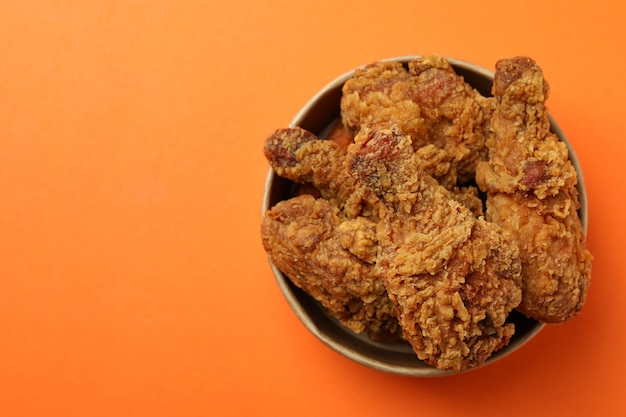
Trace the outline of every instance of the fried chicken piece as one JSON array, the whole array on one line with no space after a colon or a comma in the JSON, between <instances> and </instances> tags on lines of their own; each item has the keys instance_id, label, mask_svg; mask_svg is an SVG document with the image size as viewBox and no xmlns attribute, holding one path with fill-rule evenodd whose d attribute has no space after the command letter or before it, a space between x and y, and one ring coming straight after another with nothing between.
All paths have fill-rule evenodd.
<instances>
[{"instance_id":1,"label":"fried chicken piece","mask_svg":"<svg viewBox=\"0 0 626 417\"><path fill-rule=\"evenodd\" d=\"M550 123L545 103L549 93L549 86L543 77L543 73L532 59L523 57L497 62L492 92L496 100L496 108L491 121L492 134L486 142L489 153L488 164L483 163L477 178L485 191L509 193L522 192L531 192L541 199L549 195L554 196L562 190L574 188L577 182L577 175L574 167L569 160L567 145L550 132Z\"/></svg>"},{"instance_id":2,"label":"fried chicken piece","mask_svg":"<svg viewBox=\"0 0 626 417\"><path fill-rule=\"evenodd\" d=\"M264 147L264 153L272 168L278 175L299 183L313 186L319 191L319 195L341 209L347 218L355 218L359 216L378 216L378 210L383 207L375 195L349 175L346 169L346 146L341 144L334 140L324 140L300 127L276 130L266 141Z\"/></svg>"},{"instance_id":3,"label":"fried chicken piece","mask_svg":"<svg viewBox=\"0 0 626 417\"><path fill-rule=\"evenodd\" d=\"M450 190L454 190L457 186L458 179L456 170L453 164L453 157L445 150L440 148L433 144L428 144L421 147L416 150L417 160L422 171L436 179L441 185ZM377 125L371 125L368 127L375 129Z\"/></svg>"},{"instance_id":4,"label":"fried chicken piece","mask_svg":"<svg viewBox=\"0 0 626 417\"><path fill-rule=\"evenodd\" d=\"M428 141L447 151L451 156L461 183L465 183L473 179L477 162L485 156L485 139L488 132L489 120L494 107L493 99L484 97L457 75L447 60L439 56L425 56L409 62L409 72L415 76L421 88L421 93L418 97L422 116L428 129Z\"/></svg>"},{"instance_id":5,"label":"fried chicken piece","mask_svg":"<svg viewBox=\"0 0 626 417\"><path fill-rule=\"evenodd\" d=\"M399 62L377 62L355 71L354 77L344 84L341 105L342 120L348 131L354 135L364 126L384 122L393 123L406 134L410 135L415 149L432 143L449 154L451 174L463 184L473 180L476 164L484 155L484 144L489 118L493 108L493 100L482 96L457 75L447 60L438 56L425 56L408 63L408 70Z\"/></svg>"},{"instance_id":6,"label":"fried chicken piece","mask_svg":"<svg viewBox=\"0 0 626 417\"><path fill-rule=\"evenodd\" d=\"M497 103L491 122L493 134L488 140L489 160L478 165L476 179L480 188L487 193L486 218L514 234L520 248L523 265L523 298L518 310L528 316L545 323L558 323L570 319L580 312L586 299L590 278L592 256L586 248L582 225L577 211L580 207L576 186L577 178L575 169L569 160L567 148L550 130L550 123L545 103L550 89L539 66L529 57L518 57L497 62L493 91Z\"/></svg>"},{"instance_id":7,"label":"fried chicken piece","mask_svg":"<svg viewBox=\"0 0 626 417\"><path fill-rule=\"evenodd\" d=\"M330 316L336 318L345 326L357 333L366 332L374 340L385 340L395 335L399 339L400 330L393 307L387 295L383 282L376 274L374 265L362 261L349 250L366 252L376 245L372 240L373 230L370 224L353 221L345 225L341 211L326 200L304 195L280 202L266 212L262 225L262 238L263 244L273 264L297 286L319 301Z\"/></svg>"},{"instance_id":8,"label":"fried chicken piece","mask_svg":"<svg viewBox=\"0 0 626 417\"><path fill-rule=\"evenodd\" d=\"M396 309L404 337L408 340L420 359L443 370L461 370L480 365L493 353L507 344L514 332L514 324L506 322L508 315L521 301L521 285L519 252L510 234L481 218L477 220L469 209L451 197L451 193L429 176L420 171L410 137L393 125L380 125L375 129L363 127L348 150L348 168L353 176L371 188L388 206L386 214L377 227L377 238L380 249L376 266Z\"/></svg>"},{"instance_id":9,"label":"fried chicken piece","mask_svg":"<svg viewBox=\"0 0 626 417\"><path fill-rule=\"evenodd\" d=\"M517 193L513 194L493 193L488 196L486 213L490 221L511 232L518 243L522 265L523 298L518 311L543 323L558 323L568 320L580 313L585 302L590 280L591 262L592 258L589 251L585 248L584 237L577 212L578 204L575 189L573 195L565 191L541 200L531 193Z\"/></svg>"},{"instance_id":10,"label":"fried chicken piece","mask_svg":"<svg viewBox=\"0 0 626 417\"><path fill-rule=\"evenodd\" d=\"M425 141L427 129L425 122L421 117L421 110L418 98L421 92L419 86L414 82L414 78L400 62L394 62L378 61L361 68L356 69L352 78L346 81L342 89L342 97L340 105L343 124L353 136L357 134L362 126L375 124L383 122L392 122L409 135L415 138L415 146L422 146L429 143ZM424 142L416 142L424 138Z\"/></svg>"},{"instance_id":11,"label":"fried chicken piece","mask_svg":"<svg viewBox=\"0 0 626 417\"><path fill-rule=\"evenodd\" d=\"M478 189L474 186L458 187L457 184L455 169L451 169L451 158L447 151L439 148L432 144L428 144L420 148L416 152L416 161L419 165L419 169L424 175L428 175L432 177L441 185L451 192L451 197L458 201L467 207L473 212L475 217L484 216L483 203L479 196ZM370 127L375 129L375 126Z\"/></svg>"}]
</instances>

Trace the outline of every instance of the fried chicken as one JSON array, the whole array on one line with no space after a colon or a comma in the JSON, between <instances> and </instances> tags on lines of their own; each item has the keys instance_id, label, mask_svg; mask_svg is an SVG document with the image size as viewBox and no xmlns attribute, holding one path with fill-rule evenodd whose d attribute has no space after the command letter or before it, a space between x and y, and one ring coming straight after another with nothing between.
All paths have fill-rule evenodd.
<instances>
[{"instance_id":1,"label":"fried chicken","mask_svg":"<svg viewBox=\"0 0 626 417\"><path fill-rule=\"evenodd\" d=\"M272 168L278 175L303 184L312 185L319 194L341 210L349 218L355 218L359 216L377 217L381 205L379 200L373 193L350 176L346 169L346 145L333 140L322 140L314 134L299 127L276 130L266 141L264 147L264 153Z\"/></svg>"},{"instance_id":2,"label":"fried chicken","mask_svg":"<svg viewBox=\"0 0 626 417\"><path fill-rule=\"evenodd\" d=\"M271 262L295 284L319 302L328 315L356 333L366 332L374 341L387 341L401 337L407 340L421 360L442 370L458 371L478 366L509 342L516 329L509 316L513 309L544 323L559 323L580 313L589 286L592 257L586 247L580 219L576 170L569 160L567 146L551 132L545 102L550 90L536 62L523 57L497 62L491 98L483 97L459 77L445 58L428 55L404 64L396 62L378 62L360 69L344 84L340 107L341 114L324 139L299 127L276 130L267 140L263 151L275 173L300 185L285 199L266 211L262 222L262 240Z\"/></svg>"},{"instance_id":3,"label":"fried chicken","mask_svg":"<svg viewBox=\"0 0 626 417\"><path fill-rule=\"evenodd\" d=\"M492 136L488 140L489 160L478 164L476 180L480 188L487 193L486 219L513 233L521 251L523 283L523 300L517 310L541 322L556 323L570 319L580 312L585 301L590 281L592 256L586 248L581 222L577 212L579 208L576 171L569 159L566 145L552 133L545 103L549 92L549 87L539 66L531 58L519 57L498 61L492 89L497 104L491 121Z\"/></svg>"},{"instance_id":4,"label":"fried chicken","mask_svg":"<svg viewBox=\"0 0 626 417\"><path fill-rule=\"evenodd\" d=\"M425 175L430 176L451 192L451 197L458 201L469 208L473 212L475 217L479 217L484 215L483 203L479 196L479 192L477 187L472 185L468 186L458 186L456 183L456 175L451 176L450 173L455 171L451 169L451 159L447 151L439 148L432 144L428 144L417 149L416 154L416 162L419 166L419 170Z\"/></svg>"},{"instance_id":5,"label":"fried chicken","mask_svg":"<svg viewBox=\"0 0 626 417\"><path fill-rule=\"evenodd\" d=\"M493 100L482 96L457 75L447 60L438 56L425 56L409 62L408 69L398 62L377 62L356 70L354 76L344 84L341 105L342 120L348 131L354 135L364 126L384 122L393 123L406 134L410 135L416 150L425 145L432 144L446 151L449 159L448 183L466 183L473 179L476 164L484 155L484 143L490 115L493 109Z\"/></svg>"},{"instance_id":6,"label":"fried chicken","mask_svg":"<svg viewBox=\"0 0 626 417\"><path fill-rule=\"evenodd\" d=\"M292 282L320 302L330 316L336 318L345 326L357 333L365 332L374 340L386 340L394 337L399 338L400 331L394 309L389 299L383 282L376 274L374 265L363 261L350 252L350 248L364 257L372 255L371 250L376 251L373 223L358 221L346 221L339 209L323 199L317 199L309 195L303 195L279 202L266 213L262 225L262 242L273 264L290 278Z\"/></svg>"},{"instance_id":7,"label":"fried chicken","mask_svg":"<svg viewBox=\"0 0 626 417\"><path fill-rule=\"evenodd\" d=\"M452 198L450 191L438 184L436 180L420 171L419 164L410 136L393 124L362 128L348 149L348 169L356 179L371 188L389 208L378 224L376 233L379 249L376 268L396 309L404 337L411 345L420 359L443 370L461 370L480 365L494 352L507 344L514 331L514 324L506 322L509 312L521 302L519 251L510 234L481 218L477 220L468 208Z\"/></svg>"}]
</instances>

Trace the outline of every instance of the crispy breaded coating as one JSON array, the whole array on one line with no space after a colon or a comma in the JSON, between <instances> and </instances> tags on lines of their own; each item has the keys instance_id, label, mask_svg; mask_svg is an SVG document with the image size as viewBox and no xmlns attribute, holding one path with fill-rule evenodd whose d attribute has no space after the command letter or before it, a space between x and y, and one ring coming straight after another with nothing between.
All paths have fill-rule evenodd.
<instances>
[{"instance_id":1,"label":"crispy breaded coating","mask_svg":"<svg viewBox=\"0 0 626 417\"><path fill-rule=\"evenodd\" d=\"M427 129L424 121L421 117L421 109L417 99L421 92L418 85L414 82L414 78L400 62L391 62L379 61L355 70L353 77L346 81L342 89L341 112L343 124L353 136L357 134L363 125L370 125L383 122L393 122L417 141L424 139L424 141L415 146L427 144L425 137Z\"/></svg>"},{"instance_id":2,"label":"crispy breaded coating","mask_svg":"<svg viewBox=\"0 0 626 417\"><path fill-rule=\"evenodd\" d=\"M384 339L399 335L399 328L394 309L387 295L383 281L377 276L374 265L365 262L350 252L350 248L356 251L368 249L374 242L366 241L368 237L367 229L362 235L354 233L351 241L345 241L345 237L349 230L340 231L344 221L341 211L326 200L304 195L280 202L266 212L262 225L262 241L271 260L277 268L287 275L292 282L320 302L330 316L336 318L345 326L357 333L366 332L373 340ZM354 221L345 227L359 227Z\"/></svg>"},{"instance_id":3,"label":"crispy breaded coating","mask_svg":"<svg viewBox=\"0 0 626 417\"><path fill-rule=\"evenodd\" d=\"M450 159L450 168L461 183L470 182L473 178L476 164L484 155L484 144L490 115L493 109L493 100L482 96L457 75L447 60L437 56L425 56L408 63L408 69L398 62L378 62L356 70L354 76L344 84L341 105L341 114L344 125L354 135L364 126L379 123L393 123L406 134L410 135L415 149L431 144L447 151Z\"/></svg>"},{"instance_id":4,"label":"crispy breaded coating","mask_svg":"<svg viewBox=\"0 0 626 417\"><path fill-rule=\"evenodd\" d=\"M485 156L484 144L494 103L492 99L483 96L456 74L446 58L432 55L419 58L408 63L409 71L415 78L421 92L418 98L421 111L421 116L426 122L428 143L432 143L447 151L451 156L461 183L465 183L473 179L477 162Z\"/></svg>"},{"instance_id":5,"label":"crispy breaded coating","mask_svg":"<svg viewBox=\"0 0 626 417\"><path fill-rule=\"evenodd\" d=\"M486 143L489 151L488 164L483 163L476 177L484 191L506 193L529 192L542 199L550 195L555 196L562 190L574 188L577 182L577 175L574 167L569 160L567 145L551 132L547 109L545 105L549 92L549 86L543 77L541 69L530 58L521 57L508 60L502 60L497 63L492 92L496 100L496 108L491 121L491 134Z\"/></svg>"},{"instance_id":6,"label":"crispy breaded coating","mask_svg":"<svg viewBox=\"0 0 626 417\"><path fill-rule=\"evenodd\" d=\"M377 238L380 249L376 267L396 308L404 338L408 340L420 359L441 369L457 371L480 365L494 352L507 344L514 332L514 325L506 322L508 315L521 301L521 285L519 252L510 234L481 218L477 219L467 207L452 198L451 193L431 177L420 171L410 137L393 125L378 125L376 129L363 127L348 150L348 168L353 176L373 190L389 208L377 227Z\"/></svg>"},{"instance_id":7,"label":"crispy breaded coating","mask_svg":"<svg viewBox=\"0 0 626 417\"><path fill-rule=\"evenodd\" d=\"M585 301L590 281L592 256L586 248L581 221L577 212L579 208L576 171L569 159L567 147L550 130L550 123L545 103L550 89L538 65L530 58L518 57L497 62L493 91L497 103L491 122L493 134L488 140L489 160L478 165L476 180L481 189L487 192L486 218L513 234L520 248L523 265L523 300L518 309L526 315L546 323L557 323L570 319L580 312Z\"/></svg>"},{"instance_id":8,"label":"crispy breaded coating","mask_svg":"<svg viewBox=\"0 0 626 417\"><path fill-rule=\"evenodd\" d=\"M416 161L419 166L419 170L425 174L432 177L441 185L450 191L453 198L469 208L474 214L476 218L484 215L483 203L479 196L478 188L475 186L457 186L456 170L450 168L452 159L446 150L438 148L432 144L420 147L416 152ZM371 127L375 129L376 125Z\"/></svg>"},{"instance_id":9,"label":"crispy breaded coating","mask_svg":"<svg viewBox=\"0 0 626 417\"><path fill-rule=\"evenodd\" d=\"M350 176L346 169L346 147L333 140L322 140L312 133L300 128L277 129L266 141L264 147L264 153L272 168L278 175L296 182L314 186L319 191L321 196L343 211L345 215L350 218L361 216L378 216L378 211L381 207L379 200L373 193Z\"/></svg>"},{"instance_id":10,"label":"crispy breaded coating","mask_svg":"<svg viewBox=\"0 0 626 417\"><path fill-rule=\"evenodd\" d=\"M592 256L586 248L579 212L577 173L569 159L567 146L552 133L545 103L550 89L539 67L530 58L520 57L497 62L491 97L483 97L464 81L443 56L425 56L406 63L380 61L359 69L343 86L339 119L326 128L324 139L299 127L276 130L265 142L264 153L275 173L298 184L288 198L264 212L261 238L272 263L294 283L320 303L328 315L356 333L366 332L374 341L407 340L421 360L442 370L459 371L482 365L494 352L508 344L515 331L513 309L544 323L558 323L578 315L585 301L590 281Z\"/></svg>"}]
</instances>

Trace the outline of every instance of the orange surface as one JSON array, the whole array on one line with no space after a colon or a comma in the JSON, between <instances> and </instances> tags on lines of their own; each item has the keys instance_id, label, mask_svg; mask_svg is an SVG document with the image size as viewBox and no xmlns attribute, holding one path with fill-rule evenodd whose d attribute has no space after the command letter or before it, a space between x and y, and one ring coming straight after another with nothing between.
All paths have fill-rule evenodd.
<instances>
[{"instance_id":1,"label":"orange surface","mask_svg":"<svg viewBox=\"0 0 626 417\"><path fill-rule=\"evenodd\" d=\"M625 259L626 223L622 221L626 194L623 156L626 152L626 75L626 3L619 1L584 2L529 0L525 2L481 1L468 2L360 1L272 1L241 3L230 1L20 1L0 3L0 416L155 416L258 415L279 416L620 415L625 413L626 345ZM429 53L451 56L492 68L497 59L525 53L540 62L551 85L550 110L576 149L585 174L590 206L588 244L595 257L591 290L583 314L568 323L547 328L515 354L485 368L449 378L419 379L385 374L349 361L317 341L292 313L274 281L259 239L262 192L268 167L260 148L273 129L286 126L302 105L325 84L354 67L384 57Z\"/></svg>"}]
</instances>

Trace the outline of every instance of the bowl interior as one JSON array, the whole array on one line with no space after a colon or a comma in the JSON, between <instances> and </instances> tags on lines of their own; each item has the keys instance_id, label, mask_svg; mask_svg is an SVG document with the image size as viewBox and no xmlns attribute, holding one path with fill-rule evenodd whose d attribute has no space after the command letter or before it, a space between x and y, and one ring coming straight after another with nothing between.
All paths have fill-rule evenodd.
<instances>
[{"instance_id":1,"label":"bowl interior","mask_svg":"<svg viewBox=\"0 0 626 417\"><path fill-rule=\"evenodd\" d=\"M426 364L418 359L409 344L405 342L391 343L379 343L371 341L367 336L355 334L334 320L325 315L319 303L292 283L288 278L273 265L271 266L278 284L290 306L301 321L315 336L332 349L357 362L372 368L391 373L413 376L441 376L451 374ZM353 75L354 71L350 71L331 82L309 101L294 118L290 126L299 126L322 137L324 133L340 116L340 103L343 84ZM508 320L515 324L516 332L508 345L491 356L483 366L492 363L513 352L531 339L542 329L544 325L513 310ZM449 58L450 63L458 74L464 77L465 81L486 97L491 95L493 72L469 63ZM267 210L278 202L289 198L294 195L295 183L278 176L270 169L266 180L263 211ZM579 212L585 233L587 229L587 200L579 163L573 150L563 133L554 120L550 119L552 131L568 146L570 159L576 168L579 180L578 187L581 208ZM417 57L408 56L388 59L405 63Z\"/></svg>"}]
</instances>

